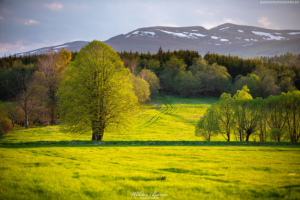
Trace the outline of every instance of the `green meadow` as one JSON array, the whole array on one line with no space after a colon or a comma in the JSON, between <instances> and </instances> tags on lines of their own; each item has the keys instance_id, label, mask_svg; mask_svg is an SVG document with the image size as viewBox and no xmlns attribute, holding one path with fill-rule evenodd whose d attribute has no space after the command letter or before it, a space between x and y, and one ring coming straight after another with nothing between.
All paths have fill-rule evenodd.
<instances>
[{"instance_id":1,"label":"green meadow","mask_svg":"<svg viewBox=\"0 0 300 200\"><path fill-rule=\"evenodd\" d=\"M102 141L91 141L91 132L84 135L65 134L59 131L59 126L33 127L27 130L20 128L7 135L0 136L0 199L162 199L300 199L300 144L285 142L279 143L269 142L265 143L251 142L225 142L221 135L212 138L212 142L206 142L200 137L196 137L194 133L196 123L210 105L219 101L213 98L191 99L165 96L155 98L150 102L140 107L141 111L136 114L136 119L130 130L122 132L106 132Z\"/></svg>"}]
</instances>

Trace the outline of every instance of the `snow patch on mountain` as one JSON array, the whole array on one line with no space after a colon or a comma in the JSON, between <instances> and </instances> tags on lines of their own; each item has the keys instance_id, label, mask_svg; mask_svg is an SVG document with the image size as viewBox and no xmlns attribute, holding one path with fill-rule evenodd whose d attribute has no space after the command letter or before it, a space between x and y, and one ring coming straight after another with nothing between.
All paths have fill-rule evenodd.
<instances>
[{"instance_id":1,"label":"snow patch on mountain","mask_svg":"<svg viewBox=\"0 0 300 200\"><path fill-rule=\"evenodd\" d=\"M230 27L226 27L219 29L220 30L224 30L229 28Z\"/></svg>"},{"instance_id":2,"label":"snow patch on mountain","mask_svg":"<svg viewBox=\"0 0 300 200\"><path fill-rule=\"evenodd\" d=\"M289 32L291 33L286 33L290 35L295 35L300 34L300 32Z\"/></svg>"},{"instance_id":3,"label":"snow patch on mountain","mask_svg":"<svg viewBox=\"0 0 300 200\"><path fill-rule=\"evenodd\" d=\"M198 39L198 37L203 37L208 36L203 34L197 33L191 33L187 32L179 33L167 31L163 30L157 29L158 30L168 34L172 34L171 35L183 38L196 39Z\"/></svg>"},{"instance_id":4,"label":"snow patch on mountain","mask_svg":"<svg viewBox=\"0 0 300 200\"><path fill-rule=\"evenodd\" d=\"M212 39L218 39L220 37L215 36L211 36Z\"/></svg>"},{"instance_id":5,"label":"snow patch on mountain","mask_svg":"<svg viewBox=\"0 0 300 200\"><path fill-rule=\"evenodd\" d=\"M189 33L189 35L194 36L203 37L208 36L203 34L197 33Z\"/></svg>"},{"instance_id":6,"label":"snow patch on mountain","mask_svg":"<svg viewBox=\"0 0 300 200\"><path fill-rule=\"evenodd\" d=\"M225 41L230 41L227 39L220 39L220 41L224 42Z\"/></svg>"},{"instance_id":7,"label":"snow patch on mountain","mask_svg":"<svg viewBox=\"0 0 300 200\"><path fill-rule=\"evenodd\" d=\"M250 46L254 44L252 43L250 44L241 45L244 47L247 46Z\"/></svg>"},{"instance_id":8,"label":"snow patch on mountain","mask_svg":"<svg viewBox=\"0 0 300 200\"><path fill-rule=\"evenodd\" d=\"M154 37L155 36L155 32L149 31L137 31L133 32L130 34L126 36L126 38L131 36L131 34L134 35L138 35L150 37Z\"/></svg>"},{"instance_id":9,"label":"snow patch on mountain","mask_svg":"<svg viewBox=\"0 0 300 200\"><path fill-rule=\"evenodd\" d=\"M63 46L53 47L55 48L53 49L62 48L69 46L70 45L64 45Z\"/></svg>"},{"instance_id":10,"label":"snow patch on mountain","mask_svg":"<svg viewBox=\"0 0 300 200\"><path fill-rule=\"evenodd\" d=\"M242 30L238 30L238 32L244 33L244 31Z\"/></svg>"},{"instance_id":11,"label":"snow patch on mountain","mask_svg":"<svg viewBox=\"0 0 300 200\"><path fill-rule=\"evenodd\" d=\"M158 30L168 34L170 34L174 36L185 38L191 38L183 33L178 33L167 31L162 30L158 29L156 30Z\"/></svg>"},{"instance_id":12,"label":"snow patch on mountain","mask_svg":"<svg viewBox=\"0 0 300 200\"><path fill-rule=\"evenodd\" d=\"M275 36L269 33L254 31L251 32L253 33L260 36L264 36L268 37L267 40L277 40L286 39L283 37L279 36Z\"/></svg>"}]
</instances>

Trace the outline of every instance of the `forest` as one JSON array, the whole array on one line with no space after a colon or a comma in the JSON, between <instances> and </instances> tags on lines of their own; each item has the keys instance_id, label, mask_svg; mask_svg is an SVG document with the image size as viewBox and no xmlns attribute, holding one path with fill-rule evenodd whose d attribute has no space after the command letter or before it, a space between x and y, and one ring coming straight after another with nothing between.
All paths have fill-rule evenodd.
<instances>
[{"instance_id":1,"label":"forest","mask_svg":"<svg viewBox=\"0 0 300 200\"><path fill-rule=\"evenodd\" d=\"M232 125L232 129L223 136L226 141L230 141L230 134L235 135L238 141L248 140L251 134L260 130L260 141L266 141L266 132L275 128L277 141L284 136L283 132L289 132L291 141L299 141L298 125L289 121L288 116L290 116L292 106L288 104L284 106L277 102L275 107L268 99L279 98L283 95L296 94L291 92L298 90L300 86L300 55L290 53L280 56L245 59L230 55L220 55L209 52L202 58L197 51L183 50L170 52L159 49L156 54L132 52L122 52L118 53L125 67L129 69L131 73L130 79L139 104L143 104L156 95L172 95L191 98L214 97L221 97L219 104L225 103L223 97L228 94L226 104L231 106L228 112L234 117L226 126ZM0 93L1 100L5 102L5 106L1 106L2 132L8 132L13 126L23 126L27 128L32 124L39 124L46 125L59 123L62 112L59 107L59 99L57 93L64 78L64 72L78 56L78 52L72 52L62 49L59 53L50 52L46 54L23 56L18 57L14 56L0 58L0 82L1 86ZM241 99L235 98L235 94L245 90L252 100L263 106L255 106L255 111L259 108L274 106L274 112L281 110L286 116L280 115L281 121L270 125L273 114L268 115L268 125L260 122L265 122L266 118L257 117L251 121L251 128L245 128L246 113L252 116L254 111L249 108L250 103L241 103ZM196 134L204 136L207 141L215 134L224 132L221 127L223 119L215 105L207 111L205 115L199 122L196 129ZM208 118L215 114L214 122L218 120L218 124L209 124ZM299 118L299 116L291 115L291 117ZM262 116L260 111L256 116ZM232 94L234 101L230 100ZM239 111L243 111L242 115Z\"/></svg>"}]
</instances>

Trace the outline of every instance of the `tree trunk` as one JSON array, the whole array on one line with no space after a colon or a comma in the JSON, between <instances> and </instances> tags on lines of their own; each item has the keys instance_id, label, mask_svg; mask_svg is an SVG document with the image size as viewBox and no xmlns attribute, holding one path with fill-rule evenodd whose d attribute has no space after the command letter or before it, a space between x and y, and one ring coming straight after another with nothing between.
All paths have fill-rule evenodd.
<instances>
[{"instance_id":1,"label":"tree trunk","mask_svg":"<svg viewBox=\"0 0 300 200\"><path fill-rule=\"evenodd\" d=\"M54 124L55 122L55 103L52 98L51 96L51 100L49 104L50 110L50 114L51 122L49 123Z\"/></svg>"},{"instance_id":2,"label":"tree trunk","mask_svg":"<svg viewBox=\"0 0 300 200\"><path fill-rule=\"evenodd\" d=\"M25 112L25 128L28 129L29 128L28 119L28 114L29 113Z\"/></svg>"},{"instance_id":3,"label":"tree trunk","mask_svg":"<svg viewBox=\"0 0 300 200\"><path fill-rule=\"evenodd\" d=\"M104 127L102 125L102 121L96 120L92 122L92 132L93 130L92 140L98 140L102 141L102 140L104 133Z\"/></svg>"},{"instance_id":4,"label":"tree trunk","mask_svg":"<svg viewBox=\"0 0 300 200\"><path fill-rule=\"evenodd\" d=\"M250 141L249 140L249 138L251 134L248 134L247 132L246 138L246 142Z\"/></svg>"},{"instance_id":5,"label":"tree trunk","mask_svg":"<svg viewBox=\"0 0 300 200\"><path fill-rule=\"evenodd\" d=\"M98 140L102 141L103 135L98 135L93 133L92 138L92 140Z\"/></svg>"}]
</instances>

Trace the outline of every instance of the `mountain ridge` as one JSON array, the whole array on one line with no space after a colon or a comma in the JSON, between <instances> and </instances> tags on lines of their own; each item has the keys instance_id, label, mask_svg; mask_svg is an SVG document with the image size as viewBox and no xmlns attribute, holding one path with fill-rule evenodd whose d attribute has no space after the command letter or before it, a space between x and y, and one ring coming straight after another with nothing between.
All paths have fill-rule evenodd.
<instances>
[{"instance_id":1,"label":"mountain ridge","mask_svg":"<svg viewBox=\"0 0 300 200\"><path fill-rule=\"evenodd\" d=\"M269 56L284 54L288 52L293 53L300 53L300 30L294 30L290 29L286 30L279 30L269 29L246 25L240 25L229 23L225 23L209 29L199 26L173 27L160 26L146 27L136 29L125 34L119 34L103 42L109 45L115 50L119 52L126 51L130 51L144 53L156 53L160 46L165 51L169 50L171 51L183 49L198 51L202 56L208 52L208 51L221 54L230 54L237 55L244 58L252 57ZM68 50L79 51L81 47L89 43L86 41L75 41L52 47L47 47L16 54L17 56L24 55L28 55L36 53L44 53L52 48L52 50L57 51L62 48L66 48Z\"/></svg>"}]
</instances>

